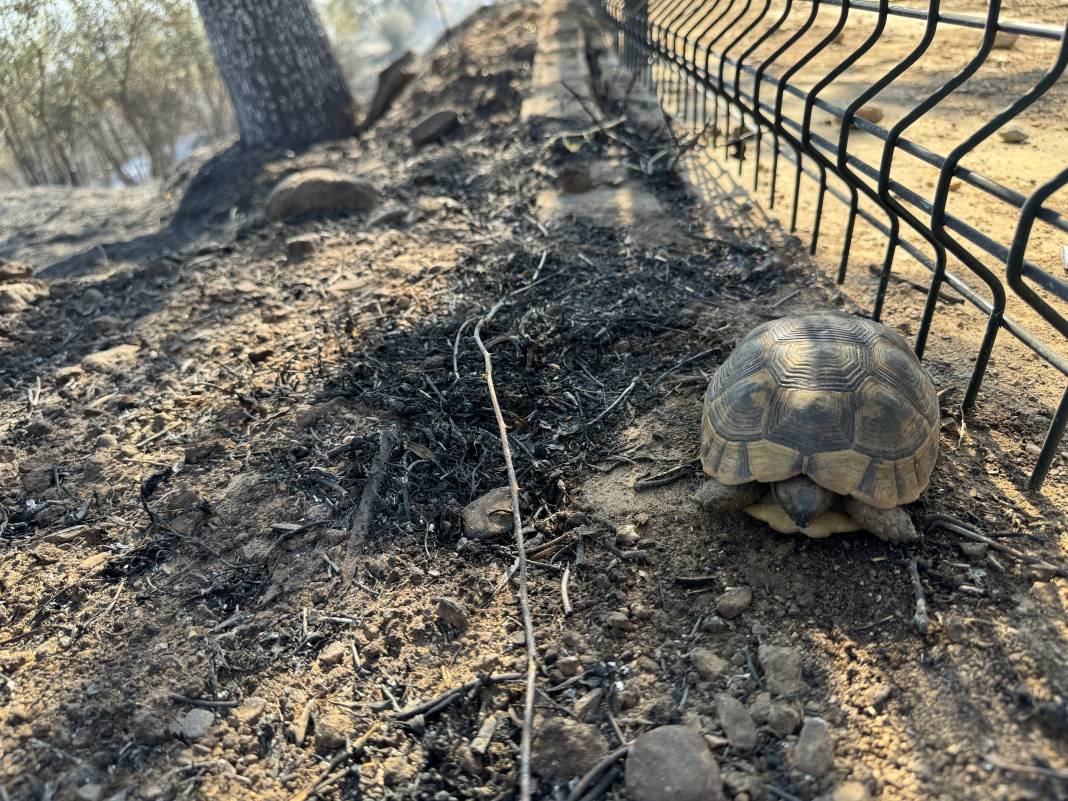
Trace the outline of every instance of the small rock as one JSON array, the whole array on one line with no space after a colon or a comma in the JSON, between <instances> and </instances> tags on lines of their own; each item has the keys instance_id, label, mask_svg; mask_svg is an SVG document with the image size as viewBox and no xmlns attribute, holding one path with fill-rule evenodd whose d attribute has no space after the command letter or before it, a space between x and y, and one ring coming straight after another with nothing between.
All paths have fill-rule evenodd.
<instances>
[{"instance_id":1,"label":"small rock","mask_svg":"<svg viewBox=\"0 0 1068 801\"><path fill-rule=\"evenodd\" d=\"M985 556L989 546L985 543L968 541L961 541L958 545L963 554L972 558L980 558Z\"/></svg>"},{"instance_id":2,"label":"small rock","mask_svg":"<svg viewBox=\"0 0 1068 801\"><path fill-rule=\"evenodd\" d=\"M387 226L395 227L404 224L408 219L411 210L406 206L401 205L387 206L381 210L370 218L367 223L368 227Z\"/></svg>"},{"instance_id":3,"label":"small rock","mask_svg":"<svg viewBox=\"0 0 1068 801\"><path fill-rule=\"evenodd\" d=\"M339 711L331 709L319 715L315 721L315 733L317 750L324 752L336 751L346 746L346 739L352 728L351 722L348 716Z\"/></svg>"},{"instance_id":4,"label":"small rock","mask_svg":"<svg viewBox=\"0 0 1068 801\"><path fill-rule=\"evenodd\" d=\"M0 282L15 282L32 277L33 272L30 266L20 262L0 258Z\"/></svg>"},{"instance_id":5,"label":"small rock","mask_svg":"<svg viewBox=\"0 0 1068 801\"><path fill-rule=\"evenodd\" d=\"M701 734L684 725L670 725L656 728L639 736L631 746L625 766L625 781L628 798L632 801L723 801L722 783L717 763Z\"/></svg>"},{"instance_id":6,"label":"small rock","mask_svg":"<svg viewBox=\"0 0 1068 801\"><path fill-rule=\"evenodd\" d=\"M634 547L639 543L640 537L634 524L623 524L616 528L616 541L618 545L625 547Z\"/></svg>"},{"instance_id":7,"label":"small rock","mask_svg":"<svg viewBox=\"0 0 1068 801\"><path fill-rule=\"evenodd\" d=\"M53 427L48 421L41 417L36 417L27 424L26 431L32 437L42 437L47 435L52 432Z\"/></svg>"},{"instance_id":8,"label":"small rock","mask_svg":"<svg viewBox=\"0 0 1068 801\"><path fill-rule=\"evenodd\" d=\"M471 503L463 509L462 514L465 535L470 538L481 540L495 539L507 535L512 529L512 506L510 490L507 486L491 490Z\"/></svg>"},{"instance_id":9,"label":"small rock","mask_svg":"<svg viewBox=\"0 0 1068 801\"><path fill-rule=\"evenodd\" d=\"M14 313L24 311L41 299L49 297L49 293L46 285L26 282L11 283L0 286L0 313Z\"/></svg>"},{"instance_id":10,"label":"small rock","mask_svg":"<svg viewBox=\"0 0 1068 801\"><path fill-rule=\"evenodd\" d=\"M860 782L854 781L850 781L842 784L835 788L831 797L831 801L871 801L871 795L866 785Z\"/></svg>"},{"instance_id":11,"label":"small rock","mask_svg":"<svg viewBox=\"0 0 1068 801\"><path fill-rule=\"evenodd\" d=\"M105 433L99 435L95 443L95 448L99 450L104 449L116 448L119 444L118 440L114 435L105 432Z\"/></svg>"},{"instance_id":12,"label":"small rock","mask_svg":"<svg viewBox=\"0 0 1068 801\"><path fill-rule=\"evenodd\" d=\"M102 798L103 790L102 785L94 783L87 783L78 788L77 793L77 797L83 801L98 801Z\"/></svg>"},{"instance_id":13,"label":"small rock","mask_svg":"<svg viewBox=\"0 0 1068 801\"><path fill-rule=\"evenodd\" d=\"M308 257L315 253L319 245L319 238L314 235L305 235L290 238L286 240L286 251L288 261L293 262L299 261Z\"/></svg>"},{"instance_id":14,"label":"small rock","mask_svg":"<svg viewBox=\"0 0 1068 801\"><path fill-rule=\"evenodd\" d=\"M256 696L249 696L237 707L232 710L231 715L234 721L240 725L250 726L256 723L263 715L267 708L267 703L266 699Z\"/></svg>"},{"instance_id":15,"label":"small rock","mask_svg":"<svg viewBox=\"0 0 1068 801\"><path fill-rule=\"evenodd\" d=\"M577 194L589 191L593 188L593 184L589 169L583 165L567 165L558 173L558 184L562 192L573 194Z\"/></svg>"},{"instance_id":16,"label":"small rock","mask_svg":"<svg viewBox=\"0 0 1068 801\"><path fill-rule=\"evenodd\" d=\"M576 656L566 656L558 659L555 666L560 673L566 677L570 677L582 674L583 670L582 661Z\"/></svg>"},{"instance_id":17,"label":"small rock","mask_svg":"<svg viewBox=\"0 0 1068 801\"><path fill-rule=\"evenodd\" d=\"M456 112L451 110L442 110L433 113L424 119L413 128L410 135L412 143L416 148L439 140L452 131L459 124L459 118Z\"/></svg>"},{"instance_id":18,"label":"small rock","mask_svg":"<svg viewBox=\"0 0 1068 801\"><path fill-rule=\"evenodd\" d=\"M728 590L716 599L716 609L721 617L728 620L735 619L748 608L752 600L752 593L750 587L737 587Z\"/></svg>"},{"instance_id":19,"label":"small rock","mask_svg":"<svg viewBox=\"0 0 1068 801\"><path fill-rule=\"evenodd\" d=\"M532 767L535 773L548 778L567 779L583 775L606 755L608 748L608 743L595 726L564 718L547 718L536 729L532 750Z\"/></svg>"},{"instance_id":20,"label":"small rock","mask_svg":"<svg viewBox=\"0 0 1068 801\"><path fill-rule=\"evenodd\" d=\"M801 691L805 687L802 675L802 664L800 652L797 648L771 645L761 645L758 651L758 658L764 672L769 691L775 696L788 695Z\"/></svg>"},{"instance_id":21,"label":"small rock","mask_svg":"<svg viewBox=\"0 0 1068 801\"><path fill-rule=\"evenodd\" d=\"M734 749L742 752L751 750L756 746L757 738L757 731L755 723L743 704L734 697L727 695L722 695L717 698L716 705L718 719L730 744Z\"/></svg>"},{"instance_id":22,"label":"small rock","mask_svg":"<svg viewBox=\"0 0 1068 801\"><path fill-rule=\"evenodd\" d=\"M1003 31L999 31L995 35L994 41L992 47L994 49L1013 49L1018 39L1019 35L1015 33Z\"/></svg>"},{"instance_id":23,"label":"small rock","mask_svg":"<svg viewBox=\"0 0 1068 801\"><path fill-rule=\"evenodd\" d=\"M459 632L466 630L468 623L468 614L463 604L454 598L446 597L438 597L436 610L438 619L447 626Z\"/></svg>"},{"instance_id":24,"label":"small rock","mask_svg":"<svg viewBox=\"0 0 1068 801\"><path fill-rule=\"evenodd\" d=\"M629 615L617 609L604 613L601 619L602 624L607 628L622 631L629 631L632 627Z\"/></svg>"},{"instance_id":25,"label":"small rock","mask_svg":"<svg viewBox=\"0 0 1068 801\"><path fill-rule=\"evenodd\" d=\"M187 741L195 741L203 738L209 734L214 726L215 716L210 710L201 708L193 708L182 717L178 725L178 731Z\"/></svg>"},{"instance_id":26,"label":"small rock","mask_svg":"<svg viewBox=\"0 0 1068 801\"><path fill-rule=\"evenodd\" d=\"M754 696L749 706L749 712L755 723L759 726L766 725L769 717L772 703L770 693L766 692L760 692Z\"/></svg>"},{"instance_id":27,"label":"small rock","mask_svg":"<svg viewBox=\"0 0 1068 801\"><path fill-rule=\"evenodd\" d=\"M124 344L88 355L81 361L84 369L98 372L111 373L119 372L131 366L136 362L140 349L139 345L129 344Z\"/></svg>"},{"instance_id":28,"label":"small rock","mask_svg":"<svg viewBox=\"0 0 1068 801\"><path fill-rule=\"evenodd\" d=\"M329 169L316 168L303 171L287 176L271 192L266 202L265 215L270 220L286 220L317 212L368 211L380 203L380 194L371 184Z\"/></svg>"},{"instance_id":29,"label":"small rock","mask_svg":"<svg viewBox=\"0 0 1068 801\"><path fill-rule=\"evenodd\" d=\"M335 666L341 663L344 659L347 652L345 645L340 642L335 641L330 643L319 653L318 660L320 665L327 668Z\"/></svg>"},{"instance_id":30,"label":"small rock","mask_svg":"<svg viewBox=\"0 0 1068 801\"><path fill-rule=\"evenodd\" d=\"M696 670L704 681L716 681L729 669L729 663L720 657L709 648L698 647L691 653L690 660Z\"/></svg>"},{"instance_id":31,"label":"small rock","mask_svg":"<svg viewBox=\"0 0 1068 801\"><path fill-rule=\"evenodd\" d=\"M785 738L792 734L797 729L801 722L800 712L791 704L785 703L772 703L768 709L766 724L771 731L779 738Z\"/></svg>"},{"instance_id":32,"label":"small rock","mask_svg":"<svg viewBox=\"0 0 1068 801\"><path fill-rule=\"evenodd\" d=\"M998 133L1003 142L1014 144L1018 144L1026 142L1029 137L1028 131L1020 126L1012 126L1000 129Z\"/></svg>"},{"instance_id":33,"label":"small rock","mask_svg":"<svg viewBox=\"0 0 1068 801\"><path fill-rule=\"evenodd\" d=\"M589 691L574 701L574 712L577 719L584 721L588 719L598 708L605 695L604 688L598 687Z\"/></svg>"},{"instance_id":34,"label":"small rock","mask_svg":"<svg viewBox=\"0 0 1068 801\"><path fill-rule=\"evenodd\" d=\"M873 105L862 105L856 112L856 117L863 119L873 124L877 124L882 120L884 115L882 110L879 106Z\"/></svg>"},{"instance_id":35,"label":"small rock","mask_svg":"<svg viewBox=\"0 0 1068 801\"><path fill-rule=\"evenodd\" d=\"M186 446L184 452L185 464L196 464L223 456L226 452L225 444L220 440L216 440L212 439L199 442Z\"/></svg>"},{"instance_id":36,"label":"small rock","mask_svg":"<svg viewBox=\"0 0 1068 801\"><path fill-rule=\"evenodd\" d=\"M141 709L134 713L131 724L134 737L143 745L150 746L158 744L164 740L165 734L165 727L163 721L146 709Z\"/></svg>"},{"instance_id":37,"label":"small rock","mask_svg":"<svg viewBox=\"0 0 1068 801\"><path fill-rule=\"evenodd\" d=\"M795 766L804 773L816 777L824 775L832 766L834 754L834 746L826 720L816 717L809 717L804 720L799 738L794 748L793 754Z\"/></svg>"}]
</instances>

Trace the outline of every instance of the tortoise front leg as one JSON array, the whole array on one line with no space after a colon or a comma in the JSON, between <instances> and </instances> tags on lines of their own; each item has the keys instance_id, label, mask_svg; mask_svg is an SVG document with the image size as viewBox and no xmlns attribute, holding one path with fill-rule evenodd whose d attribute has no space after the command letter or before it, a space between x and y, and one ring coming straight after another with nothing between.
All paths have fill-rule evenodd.
<instances>
[{"instance_id":1,"label":"tortoise front leg","mask_svg":"<svg viewBox=\"0 0 1068 801\"><path fill-rule=\"evenodd\" d=\"M752 482L738 485L727 485L715 480L710 480L697 490L694 497L699 506L706 511L727 512L738 512L755 503L766 493L766 487L756 482Z\"/></svg>"},{"instance_id":2,"label":"tortoise front leg","mask_svg":"<svg viewBox=\"0 0 1068 801\"><path fill-rule=\"evenodd\" d=\"M883 540L891 542L912 542L918 540L919 536L909 516L901 506L888 509L879 509L852 497L846 497L844 505L846 511L853 520L866 530Z\"/></svg>"}]
</instances>

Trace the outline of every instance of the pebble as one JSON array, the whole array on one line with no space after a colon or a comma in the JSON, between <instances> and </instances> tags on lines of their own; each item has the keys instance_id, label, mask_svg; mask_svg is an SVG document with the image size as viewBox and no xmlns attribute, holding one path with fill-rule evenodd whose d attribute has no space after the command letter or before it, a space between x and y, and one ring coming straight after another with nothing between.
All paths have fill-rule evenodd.
<instances>
[{"instance_id":1,"label":"pebble","mask_svg":"<svg viewBox=\"0 0 1068 801\"><path fill-rule=\"evenodd\" d=\"M1011 126L1009 127L1000 129L998 133L1003 142L1014 144L1018 144L1026 142L1029 137L1028 132L1023 128L1019 126Z\"/></svg>"},{"instance_id":2,"label":"pebble","mask_svg":"<svg viewBox=\"0 0 1068 801\"><path fill-rule=\"evenodd\" d=\"M784 703L772 703L768 710L766 724L773 734L780 738L785 738L794 733L802 721L800 713L792 704Z\"/></svg>"},{"instance_id":3,"label":"pebble","mask_svg":"<svg viewBox=\"0 0 1068 801\"><path fill-rule=\"evenodd\" d=\"M757 738L757 731L755 723L744 705L734 697L727 695L722 695L717 698L716 707L718 719L731 746L738 751L750 751L756 746Z\"/></svg>"},{"instance_id":4,"label":"pebble","mask_svg":"<svg viewBox=\"0 0 1068 801\"><path fill-rule=\"evenodd\" d=\"M412 129L410 134L412 143L416 148L439 140L452 131L459 123L459 118L456 112L451 110L442 110L427 116Z\"/></svg>"},{"instance_id":5,"label":"pebble","mask_svg":"<svg viewBox=\"0 0 1068 801\"><path fill-rule=\"evenodd\" d=\"M348 716L337 710L328 710L318 716L315 722L316 747L320 752L335 751L346 746L346 736L352 728Z\"/></svg>"},{"instance_id":6,"label":"pebble","mask_svg":"<svg viewBox=\"0 0 1068 801\"><path fill-rule=\"evenodd\" d=\"M102 798L103 790L102 785L95 783L87 783L78 788L77 793L77 797L83 801L98 801Z\"/></svg>"},{"instance_id":7,"label":"pebble","mask_svg":"<svg viewBox=\"0 0 1068 801\"><path fill-rule=\"evenodd\" d=\"M771 645L760 645L758 652L758 658L765 675L767 686L772 695L789 695L800 691L805 687L802 675L802 665L800 652L797 648Z\"/></svg>"},{"instance_id":8,"label":"pebble","mask_svg":"<svg viewBox=\"0 0 1068 801\"><path fill-rule=\"evenodd\" d=\"M728 590L717 598L715 603L717 611L721 617L727 620L735 619L750 606L752 599L752 593L750 587L737 587Z\"/></svg>"},{"instance_id":9,"label":"pebble","mask_svg":"<svg viewBox=\"0 0 1068 801\"><path fill-rule=\"evenodd\" d=\"M989 546L985 543L979 542L963 541L959 543L959 547L963 554L972 558L982 558L986 553Z\"/></svg>"},{"instance_id":10,"label":"pebble","mask_svg":"<svg viewBox=\"0 0 1068 801\"><path fill-rule=\"evenodd\" d=\"M879 106L873 105L862 105L856 112L855 116L874 124L878 124L882 120L884 115L882 110Z\"/></svg>"},{"instance_id":11,"label":"pebble","mask_svg":"<svg viewBox=\"0 0 1068 801\"><path fill-rule=\"evenodd\" d=\"M834 754L834 745L827 722L821 718L815 717L805 718L798 741L794 748L793 754L796 767L806 774L816 777L824 775L832 766Z\"/></svg>"},{"instance_id":12,"label":"pebble","mask_svg":"<svg viewBox=\"0 0 1068 801\"><path fill-rule=\"evenodd\" d=\"M690 658L691 662L703 680L708 681L716 681L726 672L730 664L708 648L698 647L692 652Z\"/></svg>"},{"instance_id":13,"label":"pebble","mask_svg":"<svg viewBox=\"0 0 1068 801\"><path fill-rule=\"evenodd\" d=\"M368 227L387 226L397 226L401 225L407 221L411 210L407 206L399 205L385 207L379 212L372 216L368 221Z\"/></svg>"},{"instance_id":14,"label":"pebble","mask_svg":"<svg viewBox=\"0 0 1068 801\"><path fill-rule=\"evenodd\" d=\"M344 659L347 652L347 648L343 643L335 641L330 643L319 653L318 660L320 665L324 667L331 667L340 664Z\"/></svg>"},{"instance_id":15,"label":"pebble","mask_svg":"<svg viewBox=\"0 0 1068 801\"><path fill-rule=\"evenodd\" d=\"M286 247L287 259L291 262L299 261L308 257L315 253L319 245L319 238L314 235L305 235L290 238L286 240Z\"/></svg>"},{"instance_id":16,"label":"pebble","mask_svg":"<svg viewBox=\"0 0 1068 801\"><path fill-rule=\"evenodd\" d=\"M109 449L118 447L119 443L117 438L113 435L109 433L104 433L99 435L95 443L95 449Z\"/></svg>"},{"instance_id":17,"label":"pebble","mask_svg":"<svg viewBox=\"0 0 1068 801\"><path fill-rule=\"evenodd\" d=\"M201 739L209 734L214 726L215 716L209 709L195 708L188 711L181 719L179 723L179 732L186 740L193 741Z\"/></svg>"},{"instance_id":18,"label":"pebble","mask_svg":"<svg viewBox=\"0 0 1068 801\"><path fill-rule=\"evenodd\" d=\"M604 697L605 693L603 688L597 687L589 691L575 700L574 705L574 711L576 718L583 721L587 720L599 707Z\"/></svg>"},{"instance_id":19,"label":"pebble","mask_svg":"<svg viewBox=\"0 0 1068 801\"><path fill-rule=\"evenodd\" d=\"M723 801L722 783L717 763L701 734L684 725L670 725L657 728L640 735L631 746L625 766L625 783L628 798L632 801Z\"/></svg>"},{"instance_id":20,"label":"pebble","mask_svg":"<svg viewBox=\"0 0 1068 801\"><path fill-rule=\"evenodd\" d=\"M619 526L616 530L616 542L618 546L632 547L637 545L640 541L640 537L634 524L627 523Z\"/></svg>"},{"instance_id":21,"label":"pebble","mask_svg":"<svg viewBox=\"0 0 1068 801\"><path fill-rule=\"evenodd\" d=\"M558 659L555 665L556 669L563 675L569 677L580 675L583 671L583 667L581 659L576 656L566 656Z\"/></svg>"},{"instance_id":22,"label":"pebble","mask_svg":"<svg viewBox=\"0 0 1068 801\"><path fill-rule=\"evenodd\" d=\"M631 630L632 626L630 619L626 613L618 610L614 610L605 613L601 618L601 622L605 627L621 631Z\"/></svg>"},{"instance_id":23,"label":"pebble","mask_svg":"<svg viewBox=\"0 0 1068 801\"><path fill-rule=\"evenodd\" d=\"M470 538L481 540L489 540L503 537L512 531L513 523L510 488L506 487L499 487L484 494L466 506L461 513L465 535Z\"/></svg>"},{"instance_id":24,"label":"pebble","mask_svg":"<svg viewBox=\"0 0 1068 801\"><path fill-rule=\"evenodd\" d=\"M0 285L0 313L12 313L24 311L39 300L49 296L48 288L42 284L24 282Z\"/></svg>"},{"instance_id":25,"label":"pebble","mask_svg":"<svg viewBox=\"0 0 1068 801\"><path fill-rule=\"evenodd\" d=\"M258 696L249 696L243 700L241 704L232 710L231 717L238 723L244 725L253 725L261 718L267 709L267 700Z\"/></svg>"},{"instance_id":26,"label":"pebble","mask_svg":"<svg viewBox=\"0 0 1068 801\"><path fill-rule=\"evenodd\" d=\"M1013 49L1018 39L1019 35L1011 32L1000 31L995 34L994 41L992 47L994 49Z\"/></svg>"},{"instance_id":27,"label":"pebble","mask_svg":"<svg viewBox=\"0 0 1068 801\"><path fill-rule=\"evenodd\" d=\"M463 604L457 599L442 596L438 598L436 610L438 619L447 626L457 631L464 631L468 624L468 614Z\"/></svg>"},{"instance_id":28,"label":"pebble","mask_svg":"<svg viewBox=\"0 0 1068 801\"><path fill-rule=\"evenodd\" d=\"M532 749L532 770L539 775L550 778L567 779L583 775L608 753L608 743L598 729L592 725L561 717L544 719L536 728Z\"/></svg>"},{"instance_id":29,"label":"pebble","mask_svg":"<svg viewBox=\"0 0 1068 801\"><path fill-rule=\"evenodd\" d=\"M18 281L31 277L33 272L30 266L20 262L0 258L0 281L5 282Z\"/></svg>"},{"instance_id":30,"label":"pebble","mask_svg":"<svg viewBox=\"0 0 1068 801\"><path fill-rule=\"evenodd\" d=\"M857 781L850 781L842 784L835 788L831 797L831 801L871 801L871 795L866 785Z\"/></svg>"},{"instance_id":31,"label":"pebble","mask_svg":"<svg viewBox=\"0 0 1068 801\"><path fill-rule=\"evenodd\" d=\"M567 165L558 173L558 184L562 192L570 194L577 194L586 192L593 188L593 184L589 169L583 165Z\"/></svg>"},{"instance_id":32,"label":"pebble","mask_svg":"<svg viewBox=\"0 0 1068 801\"><path fill-rule=\"evenodd\" d=\"M381 201L380 193L371 184L333 170L322 168L315 168L294 173L286 177L273 188L265 203L265 215L270 220L286 220L317 212L369 211Z\"/></svg>"},{"instance_id":33,"label":"pebble","mask_svg":"<svg viewBox=\"0 0 1068 801\"><path fill-rule=\"evenodd\" d=\"M164 739L165 729L163 721L146 709L135 711L131 720L131 726L135 738L144 745L150 746L158 744Z\"/></svg>"}]
</instances>

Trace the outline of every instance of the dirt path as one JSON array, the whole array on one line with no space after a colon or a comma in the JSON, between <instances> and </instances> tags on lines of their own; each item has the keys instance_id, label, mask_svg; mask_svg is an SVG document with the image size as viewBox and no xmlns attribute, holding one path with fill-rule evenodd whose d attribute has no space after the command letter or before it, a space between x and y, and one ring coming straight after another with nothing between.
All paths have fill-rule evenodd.
<instances>
[{"instance_id":1,"label":"dirt path","mask_svg":"<svg viewBox=\"0 0 1068 801\"><path fill-rule=\"evenodd\" d=\"M700 397L711 373L749 328L788 309L828 305L831 291L799 254L749 242L719 242L674 173L637 169L650 155L625 124L608 140L593 127L584 136L544 137L519 118L545 13L519 3L483 10L450 41L396 110L365 137L251 165L229 153L212 162L212 213L105 247L106 259L54 251L50 298L23 315L4 317L0 441L4 474L0 622L0 789L14 799L310 798L499 799L514 797L523 687L509 680L476 687L416 716L401 711L478 678L523 670L523 637L508 572L516 556L508 532L482 541L462 519L462 508L506 481L472 324L498 301L507 300L485 332L515 456L531 553L531 593L538 652L537 798L559 798L588 761L658 725L680 722L706 734L732 799L817 798L854 779L878 799L1048 799L1064 797L1064 782L1041 772L1065 767L1067 585L995 551L961 550L955 536L931 529L916 548L889 547L864 534L819 541L776 536L746 517L703 518L693 504ZM925 499L910 511L964 516L1033 556L1062 560L1063 508L1040 496L1023 505L991 473L1018 469L1019 454L959 436L947 422L943 454ZM370 180L409 214L391 227L358 215L267 224L259 210L268 189L287 173L324 165ZM370 534L354 541L347 531L387 428L397 434ZM828 720L835 763L819 778L795 768L800 718ZM442 143L415 150L407 139L414 115L448 106L461 112L461 126ZM761 724L753 744L725 738L716 699L731 695ZM915 632L908 558L917 555L933 623L926 638ZM586 195L560 196L555 176L568 164L590 165L597 185ZM303 234L318 239L312 257L287 261L285 240ZM679 467L676 480L639 492L634 482ZM627 798L623 780L613 773L603 798ZM347 556L359 567L351 585L337 575Z\"/></svg>"}]
</instances>

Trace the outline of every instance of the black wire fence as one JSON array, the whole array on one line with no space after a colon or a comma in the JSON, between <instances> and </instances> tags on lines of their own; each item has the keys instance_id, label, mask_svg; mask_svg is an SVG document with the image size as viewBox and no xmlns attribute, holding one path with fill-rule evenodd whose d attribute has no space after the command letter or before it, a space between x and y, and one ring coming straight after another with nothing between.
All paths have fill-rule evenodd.
<instances>
[{"instance_id":1,"label":"black wire fence","mask_svg":"<svg viewBox=\"0 0 1068 801\"><path fill-rule=\"evenodd\" d=\"M707 130L713 148L737 149L741 140L750 140L754 162L753 191L759 190L761 151L770 151L770 207L774 207L781 164L793 164L790 231L796 231L803 175L815 183L816 197L810 248L815 253L827 194L848 207L837 272L838 283L844 282L857 218L884 234L886 245L871 316L880 320L896 251L901 250L931 271L931 282L917 330L914 350L923 357L942 284L947 284L987 317L961 409L970 411L981 388L997 335L1004 329L1068 378L1068 360L1045 340L1005 313L1010 291L1049 324L1049 334L1068 338L1068 320L1059 301L1068 301L1068 282L1025 258L1037 222L1068 234L1068 218L1044 204L1068 182L1068 168L1062 168L1027 196L960 164L969 154L1046 94L1068 67L1068 27L999 21L1002 0L989 0L985 17L941 12L939 0L929 0L925 9L894 6L883 0L598 0L601 12L611 26L624 65L655 84L662 99L673 95L675 116ZM1056 42L1054 62L1023 92L1005 99L1007 107L983 121L945 156L906 138L905 132L975 75L1005 37ZM861 115L868 103L926 55L938 34L948 26L977 29L983 33L975 54L936 90L914 94L912 105L888 130ZM843 107L819 96L884 39L889 17L909 18L923 23L907 53ZM1011 242L1003 242L946 211L951 185L960 181L1001 202L1017 222ZM868 15L866 37L845 49L836 64L802 89L797 74L840 38L851 14ZM1031 475L1030 489L1041 488L1068 423L1068 390L1066 386ZM932 199L891 177L894 159L902 152L939 171ZM882 142L879 159L864 160L849 139L853 130L864 131ZM836 139L812 130L816 109L840 119ZM959 274L946 269L951 256L969 271ZM1068 133L1057 157L1068 161ZM903 227L919 236L920 243L903 236ZM986 290L986 298L975 285L976 278Z\"/></svg>"}]
</instances>

